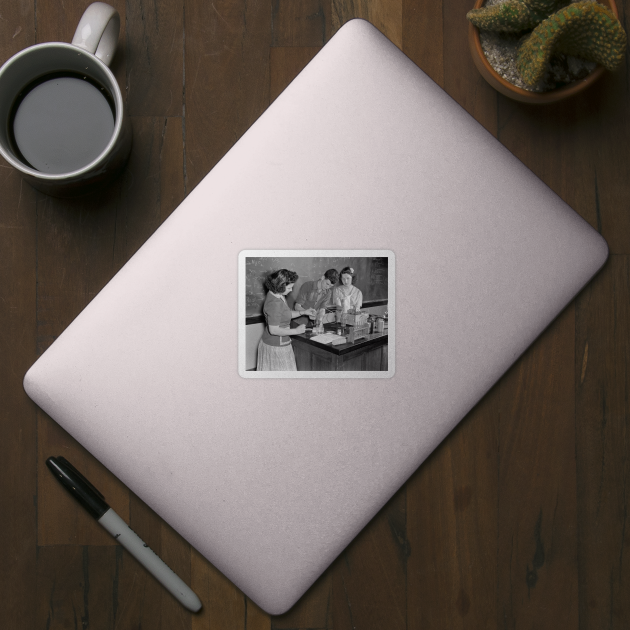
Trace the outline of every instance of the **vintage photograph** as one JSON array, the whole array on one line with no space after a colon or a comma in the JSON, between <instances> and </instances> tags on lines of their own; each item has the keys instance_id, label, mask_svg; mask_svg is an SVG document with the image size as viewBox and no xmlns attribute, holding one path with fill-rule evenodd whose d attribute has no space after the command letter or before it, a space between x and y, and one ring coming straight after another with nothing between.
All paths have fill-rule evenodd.
<instances>
[{"instance_id":1,"label":"vintage photograph","mask_svg":"<svg viewBox=\"0 0 630 630\"><path fill-rule=\"evenodd\" d=\"M310 377L343 378L386 378L394 375L394 253L388 250L245 250L239 254L239 373L245 378L291 378Z\"/></svg>"}]
</instances>

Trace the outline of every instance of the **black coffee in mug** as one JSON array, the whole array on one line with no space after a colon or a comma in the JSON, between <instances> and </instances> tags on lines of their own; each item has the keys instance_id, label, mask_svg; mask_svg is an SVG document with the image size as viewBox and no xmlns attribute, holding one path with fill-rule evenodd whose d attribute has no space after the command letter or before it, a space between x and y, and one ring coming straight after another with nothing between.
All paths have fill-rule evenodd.
<instances>
[{"instance_id":1,"label":"black coffee in mug","mask_svg":"<svg viewBox=\"0 0 630 630\"><path fill-rule=\"evenodd\" d=\"M11 142L16 153L24 162L42 173L53 174L69 173L80 169L95 160L105 149L113 136L115 119L114 102L107 89L91 79L74 73L57 73L44 76L26 86L18 96L13 106L10 127Z\"/></svg>"}]
</instances>

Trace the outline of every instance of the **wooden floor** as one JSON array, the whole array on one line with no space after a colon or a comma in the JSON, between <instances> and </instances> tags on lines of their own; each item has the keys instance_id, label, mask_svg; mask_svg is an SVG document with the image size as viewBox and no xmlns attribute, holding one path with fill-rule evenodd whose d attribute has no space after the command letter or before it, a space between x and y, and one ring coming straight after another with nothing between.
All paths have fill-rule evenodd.
<instances>
[{"instance_id":1,"label":"wooden floor","mask_svg":"<svg viewBox=\"0 0 630 630\"><path fill-rule=\"evenodd\" d=\"M104 629L192 630L347 629L630 629L630 409L630 73L626 62L618 74L606 76L591 92L564 104L535 108L499 97L479 76L468 54L465 15L473 0L169 0L115 0L122 19L122 43L113 68L126 97L134 132L133 152L126 172L106 193L71 202L55 200L37 193L2 161L0 167L0 626L9 630ZM371 21L607 239L612 254L604 269L449 437L288 614L270 618L247 599L28 399L21 385L25 371L145 241L345 21L358 15ZM205 606L199 615L188 614L70 499L62 502L43 461L51 454L65 454L101 489L118 512L198 593ZM0 0L0 63L27 45L54 40L69 41L87 1ZM630 1L619 3L622 22Z\"/></svg>"}]
</instances>

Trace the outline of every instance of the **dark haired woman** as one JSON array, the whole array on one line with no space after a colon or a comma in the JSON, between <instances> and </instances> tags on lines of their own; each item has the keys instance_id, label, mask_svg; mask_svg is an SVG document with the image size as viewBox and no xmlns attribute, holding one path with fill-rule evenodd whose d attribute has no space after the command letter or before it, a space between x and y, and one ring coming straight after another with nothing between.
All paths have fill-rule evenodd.
<instances>
[{"instance_id":1,"label":"dark haired woman","mask_svg":"<svg viewBox=\"0 0 630 630\"><path fill-rule=\"evenodd\" d=\"M357 287L353 285L354 271L353 267L345 267L340 273L340 279L341 285L333 288L333 303L341 308L343 312L347 312L349 308L361 309L362 305L362 293Z\"/></svg>"},{"instance_id":2,"label":"dark haired woman","mask_svg":"<svg viewBox=\"0 0 630 630\"><path fill-rule=\"evenodd\" d=\"M298 277L297 273L285 269L281 269L267 276L265 286L268 291L262 310L266 320L266 325L258 347L257 366L257 371L296 371L297 369L290 336L305 333L305 326L301 325L293 329L289 328L291 319L304 315L315 315L314 309L302 310L291 310L286 301L286 296L290 294Z\"/></svg>"}]
</instances>

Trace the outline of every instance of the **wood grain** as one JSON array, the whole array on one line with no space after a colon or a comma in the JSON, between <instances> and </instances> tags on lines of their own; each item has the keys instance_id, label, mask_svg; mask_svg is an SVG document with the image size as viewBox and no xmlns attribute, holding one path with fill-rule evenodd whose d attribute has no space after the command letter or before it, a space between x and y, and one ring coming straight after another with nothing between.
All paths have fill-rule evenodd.
<instances>
[{"instance_id":1,"label":"wood grain","mask_svg":"<svg viewBox=\"0 0 630 630\"><path fill-rule=\"evenodd\" d=\"M128 113L132 116L182 116L183 104L183 0L171 0L167 2L156 0L137 0L126 5L126 19L127 39L130 43L125 50Z\"/></svg>"},{"instance_id":2,"label":"wood grain","mask_svg":"<svg viewBox=\"0 0 630 630\"><path fill-rule=\"evenodd\" d=\"M407 566L408 629L439 628L484 628L496 615L498 492L498 435L500 388L496 386L471 412L407 483L407 531L410 544L410 555Z\"/></svg>"},{"instance_id":3,"label":"wood grain","mask_svg":"<svg viewBox=\"0 0 630 630\"><path fill-rule=\"evenodd\" d=\"M499 433L498 555L497 574L498 622L504 621L509 628L539 628L578 627L577 556L577 514L575 436L575 387L573 375L575 338L574 307L570 305L502 379ZM539 613L546 610L544 618Z\"/></svg>"},{"instance_id":4,"label":"wood grain","mask_svg":"<svg viewBox=\"0 0 630 630\"><path fill-rule=\"evenodd\" d=\"M324 45L330 37L331 21L331 5L329 1L323 0L272 0L271 5L272 9L272 36L271 45L281 47L311 47Z\"/></svg>"},{"instance_id":5,"label":"wood grain","mask_svg":"<svg viewBox=\"0 0 630 630\"><path fill-rule=\"evenodd\" d=\"M440 86L444 88L444 60L442 52L443 48L443 1L427 0L403 0L402 11L402 21L403 25L402 36L402 51Z\"/></svg>"},{"instance_id":6,"label":"wood grain","mask_svg":"<svg viewBox=\"0 0 630 630\"><path fill-rule=\"evenodd\" d=\"M38 550L38 567L37 578L33 586L38 595L34 608L36 612L36 622L31 628L45 628L49 630L66 630L77 627L104 630L113 628L115 614L117 610L116 547L106 547L73 545L65 546L43 547Z\"/></svg>"},{"instance_id":7,"label":"wood grain","mask_svg":"<svg viewBox=\"0 0 630 630\"><path fill-rule=\"evenodd\" d=\"M270 49L270 101L275 100L280 94L304 68L321 49L321 47L276 47Z\"/></svg>"},{"instance_id":8,"label":"wood grain","mask_svg":"<svg viewBox=\"0 0 630 630\"><path fill-rule=\"evenodd\" d=\"M271 630L312 629L324 629L331 628L333 622L332 599L333 577L334 569L330 568L313 584L296 604L286 614L271 616Z\"/></svg>"},{"instance_id":9,"label":"wood grain","mask_svg":"<svg viewBox=\"0 0 630 630\"><path fill-rule=\"evenodd\" d=\"M468 25L464 16L471 7L471 3L466 0L443 0L443 56L444 78L443 88L451 96L491 133L497 137L497 104L499 96L481 77L475 67L470 55L468 47L467 31Z\"/></svg>"},{"instance_id":10,"label":"wood grain","mask_svg":"<svg viewBox=\"0 0 630 630\"><path fill-rule=\"evenodd\" d=\"M576 305L576 355L575 359L578 522L579 602L580 628L630 627L629 583L630 575L627 559L630 548L630 534L627 523L630 494L630 464L627 456L630 446L628 427L630 408L627 392L630 386L628 359L630 355L630 337L627 324L630 319L630 261L628 256L614 255L604 269L578 299Z\"/></svg>"},{"instance_id":11,"label":"wood grain","mask_svg":"<svg viewBox=\"0 0 630 630\"><path fill-rule=\"evenodd\" d=\"M377 28L395 44L402 49L402 35L403 31L402 24L403 0L332 0L332 30L333 34L344 24L351 19L360 18L367 20Z\"/></svg>"},{"instance_id":12,"label":"wood grain","mask_svg":"<svg viewBox=\"0 0 630 630\"><path fill-rule=\"evenodd\" d=\"M37 260L36 255L36 194L4 160L0 160L0 199L6 200L0 204L0 443L5 448L0 463L0 565L2 569L0 573L0 618L12 620L16 629L34 627L33 611L30 601L37 563L36 549L37 537L37 407L29 401L23 390L22 381L24 374L37 357L34 331L36 327L35 309Z\"/></svg>"},{"instance_id":13,"label":"wood grain","mask_svg":"<svg viewBox=\"0 0 630 630\"><path fill-rule=\"evenodd\" d=\"M332 626L337 630L352 630L356 628L387 628L391 630L401 630L407 627L407 607L406 570L410 547L406 531L406 489L403 487L343 552L333 565L332 604Z\"/></svg>"},{"instance_id":14,"label":"wood grain","mask_svg":"<svg viewBox=\"0 0 630 630\"><path fill-rule=\"evenodd\" d=\"M269 104L269 48L271 41L271 14L268 3L258 0L240 3L229 0L222 0L211 3L193 2L185 8L185 84L186 192L191 191L208 172L262 113Z\"/></svg>"},{"instance_id":15,"label":"wood grain","mask_svg":"<svg viewBox=\"0 0 630 630\"><path fill-rule=\"evenodd\" d=\"M253 604L246 599L242 592L238 589L203 557L193 549L191 568L191 587L198 595L204 604L202 610L193 619L192 630L243 630L247 629L248 610Z\"/></svg>"},{"instance_id":16,"label":"wood grain","mask_svg":"<svg viewBox=\"0 0 630 630\"><path fill-rule=\"evenodd\" d=\"M33 592L37 569L37 409L25 395L22 386L23 375L37 357L34 333L36 322L35 312L37 271L36 236L36 194L4 160L0 158L0 445L4 446L0 466L0 572L0 618L8 622L17 630L32 628L36 625ZM4 62L21 49L36 42L34 7L32 2L20 1L0 6L0 64Z\"/></svg>"}]
</instances>

